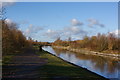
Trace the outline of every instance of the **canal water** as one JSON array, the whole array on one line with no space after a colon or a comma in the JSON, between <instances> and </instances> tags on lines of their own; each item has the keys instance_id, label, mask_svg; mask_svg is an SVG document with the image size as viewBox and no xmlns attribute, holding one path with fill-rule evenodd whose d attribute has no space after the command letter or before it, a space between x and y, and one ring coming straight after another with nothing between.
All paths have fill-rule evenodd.
<instances>
[{"instance_id":1,"label":"canal water","mask_svg":"<svg viewBox=\"0 0 120 80\"><path fill-rule=\"evenodd\" d=\"M113 80L111 79L115 80L114 79L116 80L115 78L117 78L117 80L119 80L120 80L120 61L113 59L112 59L108 57L104 57L93 55L84 54L71 52L66 50L64 50L53 48L50 46L46 46L42 48L44 49L43 50L50 52L50 53L55 55L65 60L75 64L84 68L88 68L87 69L100 75L110 79Z\"/></svg>"}]
</instances>

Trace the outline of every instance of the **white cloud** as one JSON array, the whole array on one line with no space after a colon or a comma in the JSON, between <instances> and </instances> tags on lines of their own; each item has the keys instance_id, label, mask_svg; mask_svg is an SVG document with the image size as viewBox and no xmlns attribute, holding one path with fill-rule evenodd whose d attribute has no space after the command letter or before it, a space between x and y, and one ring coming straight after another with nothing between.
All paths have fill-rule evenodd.
<instances>
[{"instance_id":1,"label":"white cloud","mask_svg":"<svg viewBox=\"0 0 120 80\"><path fill-rule=\"evenodd\" d=\"M72 40L79 40L83 38L79 36L72 36Z\"/></svg>"},{"instance_id":2,"label":"white cloud","mask_svg":"<svg viewBox=\"0 0 120 80\"><path fill-rule=\"evenodd\" d=\"M78 36L82 37L88 33L80 27L78 27L83 25L84 24L76 19L72 19L71 21L71 25L69 27L65 27L60 30L53 30L49 29L42 35L44 35L50 38L51 39L58 39L56 38L61 37L62 40L65 40L70 37L72 38L74 35L74 39L80 37Z\"/></svg>"},{"instance_id":3,"label":"white cloud","mask_svg":"<svg viewBox=\"0 0 120 80\"><path fill-rule=\"evenodd\" d=\"M104 24L101 24L98 20L94 19L88 19L89 24L87 25L90 27L99 26L100 27L104 27Z\"/></svg>"},{"instance_id":4,"label":"white cloud","mask_svg":"<svg viewBox=\"0 0 120 80\"><path fill-rule=\"evenodd\" d=\"M80 26L84 24L76 19L72 19L71 22L72 25L75 26Z\"/></svg>"},{"instance_id":5,"label":"white cloud","mask_svg":"<svg viewBox=\"0 0 120 80\"><path fill-rule=\"evenodd\" d=\"M70 27L66 27L60 30L55 30L57 31L49 29L44 33L46 34L43 34L51 39L58 39L56 38L61 37L62 40L66 40L67 38L72 37L70 38L74 37L74 40L76 38L85 36L87 33L87 32L83 30L76 26L72 26Z\"/></svg>"},{"instance_id":6,"label":"white cloud","mask_svg":"<svg viewBox=\"0 0 120 80\"><path fill-rule=\"evenodd\" d=\"M35 33L37 33L42 30L43 30L43 28L39 26L33 26L31 23L26 30L25 29L24 34L28 37L34 37L35 35Z\"/></svg>"},{"instance_id":7,"label":"white cloud","mask_svg":"<svg viewBox=\"0 0 120 80\"><path fill-rule=\"evenodd\" d=\"M118 29L116 30L109 33L111 33L120 38L120 29Z\"/></svg>"},{"instance_id":8,"label":"white cloud","mask_svg":"<svg viewBox=\"0 0 120 80\"><path fill-rule=\"evenodd\" d=\"M10 24L14 22L10 19L7 19L4 21L8 24Z\"/></svg>"},{"instance_id":9,"label":"white cloud","mask_svg":"<svg viewBox=\"0 0 120 80\"><path fill-rule=\"evenodd\" d=\"M57 31L49 29L42 35L45 36L46 36L52 39L56 39L56 38L60 37L61 32L59 31Z\"/></svg>"},{"instance_id":10,"label":"white cloud","mask_svg":"<svg viewBox=\"0 0 120 80\"><path fill-rule=\"evenodd\" d=\"M74 26L70 26L72 27L67 27L62 31L68 32L73 35L83 34L86 33L84 30L79 28L80 27Z\"/></svg>"}]
</instances>

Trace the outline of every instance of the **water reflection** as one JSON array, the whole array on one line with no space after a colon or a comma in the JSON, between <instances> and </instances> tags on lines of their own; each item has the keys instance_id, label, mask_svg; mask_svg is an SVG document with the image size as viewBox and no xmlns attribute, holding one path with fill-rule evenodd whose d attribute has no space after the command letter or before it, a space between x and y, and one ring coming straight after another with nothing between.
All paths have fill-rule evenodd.
<instances>
[{"instance_id":1,"label":"water reflection","mask_svg":"<svg viewBox=\"0 0 120 80\"><path fill-rule=\"evenodd\" d=\"M96 73L108 78L118 78L118 73L120 70L120 66L119 68L120 62L114 59L112 59L108 57L104 57L93 55L89 55L78 53L71 52L64 50L59 49L50 47L49 45L48 47L44 47L43 49L52 53L62 58L63 59L78 65L86 68L89 70L90 70Z\"/></svg>"}]
</instances>

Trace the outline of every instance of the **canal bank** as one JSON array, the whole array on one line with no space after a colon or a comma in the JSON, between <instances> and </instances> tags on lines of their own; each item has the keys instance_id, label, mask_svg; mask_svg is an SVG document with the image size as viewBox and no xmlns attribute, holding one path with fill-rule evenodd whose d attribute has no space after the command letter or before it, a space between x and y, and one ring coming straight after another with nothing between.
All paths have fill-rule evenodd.
<instances>
[{"instance_id":1,"label":"canal bank","mask_svg":"<svg viewBox=\"0 0 120 80\"><path fill-rule=\"evenodd\" d=\"M74 78L78 79L93 80L109 80L99 75L84 68L78 66L74 64L64 60L59 57L58 57L55 55L43 50L44 51L37 52L37 55L38 53L40 58L44 58L48 59L47 62L47 64L46 64L41 67L40 67L39 71L42 78L43 77L52 78L50 77L55 78L61 78L59 79L64 78L70 79L68 78L72 79Z\"/></svg>"},{"instance_id":2,"label":"canal bank","mask_svg":"<svg viewBox=\"0 0 120 80\"><path fill-rule=\"evenodd\" d=\"M120 55L120 54L115 54L105 53L99 52L91 51L84 49L76 49L68 47L58 46L53 46L51 47L56 48L70 51L83 54L94 55L98 56L109 57L120 61L120 57L119 59Z\"/></svg>"}]
</instances>

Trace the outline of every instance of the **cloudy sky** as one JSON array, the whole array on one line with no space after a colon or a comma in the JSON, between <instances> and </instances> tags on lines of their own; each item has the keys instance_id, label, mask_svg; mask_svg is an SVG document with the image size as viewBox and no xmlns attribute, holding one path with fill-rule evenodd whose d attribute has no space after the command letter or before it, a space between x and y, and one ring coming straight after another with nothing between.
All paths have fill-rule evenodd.
<instances>
[{"instance_id":1,"label":"cloudy sky","mask_svg":"<svg viewBox=\"0 0 120 80\"><path fill-rule=\"evenodd\" d=\"M27 36L25 37L31 37L35 40L42 41L47 41L51 42L55 40L59 37L61 37L61 39L65 40L69 37L70 37L74 40L81 39L85 36L87 35L88 36L96 35L98 33L103 33L105 34L109 32L116 33L117 35L118 27L118 3L116 2L73 2L44 2L15 2L17 3L12 4L14 3L8 4L9 3L3 4L6 6L6 14L5 16L9 19L6 20L9 22L15 22L19 25L19 29ZM12 6L7 6L5 5L10 5Z\"/></svg>"}]
</instances>

